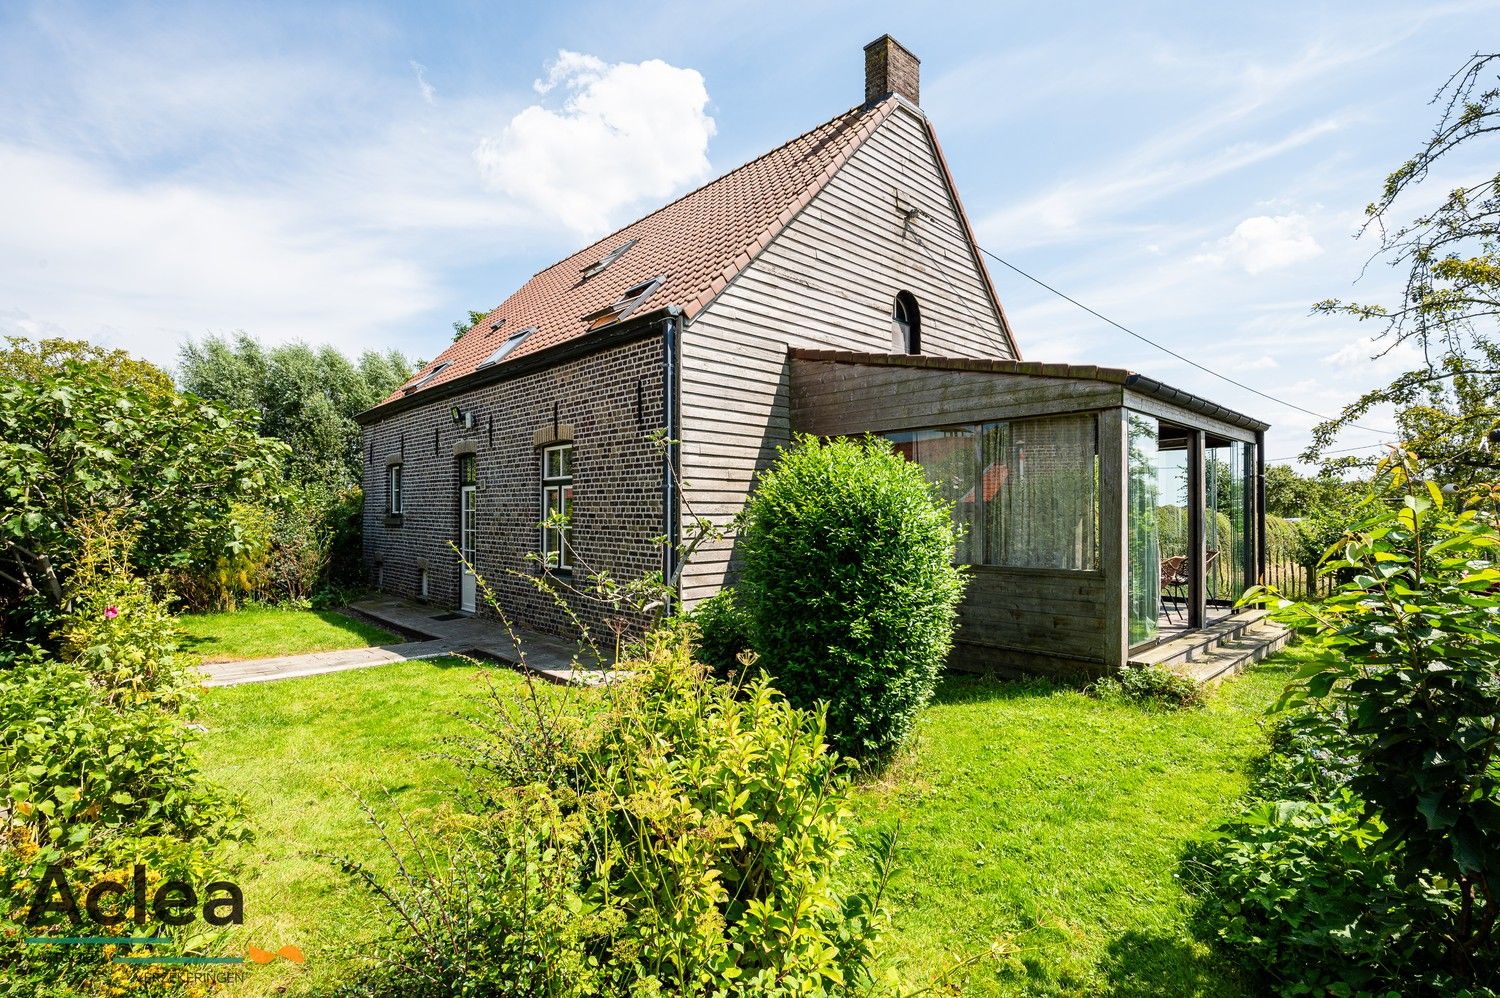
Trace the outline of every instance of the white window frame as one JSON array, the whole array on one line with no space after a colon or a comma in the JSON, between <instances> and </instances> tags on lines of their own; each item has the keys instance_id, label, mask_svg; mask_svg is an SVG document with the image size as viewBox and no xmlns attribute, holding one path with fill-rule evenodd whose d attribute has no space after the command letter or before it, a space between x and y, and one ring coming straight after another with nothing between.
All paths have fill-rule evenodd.
<instances>
[{"instance_id":1,"label":"white window frame","mask_svg":"<svg viewBox=\"0 0 1500 998\"><path fill-rule=\"evenodd\" d=\"M490 354L478 367L484 368L498 363L517 347L532 333L537 331L537 327L533 326L512 333L503 344Z\"/></svg>"},{"instance_id":2,"label":"white window frame","mask_svg":"<svg viewBox=\"0 0 1500 998\"><path fill-rule=\"evenodd\" d=\"M915 297L908 291L900 291L893 300L892 309L892 330L893 352L908 355L920 355L922 351L922 330L920 306Z\"/></svg>"},{"instance_id":3,"label":"white window frame","mask_svg":"<svg viewBox=\"0 0 1500 998\"><path fill-rule=\"evenodd\" d=\"M422 374L401 389L404 395L408 395L417 390L443 372L451 366L451 362L442 362L437 364L424 374Z\"/></svg>"},{"instance_id":4,"label":"white window frame","mask_svg":"<svg viewBox=\"0 0 1500 998\"><path fill-rule=\"evenodd\" d=\"M572 531L571 520L574 481L572 472L573 444L566 443L545 447L541 453L541 483L540 506L541 515L540 550L543 564L550 570L570 570L572 566ZM555 508L560 509L569 517L568 525L560 529L548 525L550 511ZM558 455L558 470L553 474L553 455Z\"/></svg>"},{"instance_id":5,"label":"white window frame","mask_svg":"<svg viewBox=\"0 0 1500 998\"><path fill-rule=\"evenodd\" d=\"M398 516L403 515L403 481L402 464L398 463L387 466L387 515Z\"/></svg>"},{"instance_id":6,"label":"white window frame","mask_svg":"<svg viewBox=\"0 0 1500 998\"><path fill-rule=\"evenodd\" d=\"M581 321L586 322L585 331L592 331L624 320L633 313L660 288L666 278L664 274L651 279L639 282L626 290L616 302L609 306L581 317Z\"/></svg>"}]
</instances>

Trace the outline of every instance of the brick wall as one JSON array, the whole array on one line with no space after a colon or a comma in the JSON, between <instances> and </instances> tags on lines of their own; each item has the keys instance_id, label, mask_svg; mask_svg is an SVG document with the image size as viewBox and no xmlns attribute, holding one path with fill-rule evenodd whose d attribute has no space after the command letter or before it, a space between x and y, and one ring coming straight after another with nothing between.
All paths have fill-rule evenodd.
<instances>
[{"instance_id":1,"label":"brick wall","mask_svg":"<svg viewBox=\"0 0 1500 998\"><path fill-rule=\"evenodd\" d=\"M364 428L364 557L371 579L389 592L420 599L420 570L426 565L431 604L451 608L459 605L460 568L452 546L458 540L458 451L472 448L478 468L476 565L516 624L539 631L571 635L576 629L557 603L508 571L539 572L525 556L540 549L541 489L539 430L550 436L555 420L573 433L575 586L587 584L583 567L608 571L621 582L661 569L662 550L653 540L662 534L662 456L650 434L664 426L662 341L653 336L395 415ZM612 613L588 599L570 597L568 602L604 648L614 639L604 620ZM392 455L401 458L404 513L397 524L387 516L387 466ZM474 413L474 429L466 430L451 419L453 405Z\"/></svg>"},{"instance_id":2,"label":"brick wall","mask_svg":"<svg viewBox=\"0 0 1500 998\"><path fill-rule=\"evenodd\" d=\"M908 50L889 35L884 35L865 47L865 102L877 100L889 93L896 93L920 106L920 61Z\"/></svg>"}]
</instances>

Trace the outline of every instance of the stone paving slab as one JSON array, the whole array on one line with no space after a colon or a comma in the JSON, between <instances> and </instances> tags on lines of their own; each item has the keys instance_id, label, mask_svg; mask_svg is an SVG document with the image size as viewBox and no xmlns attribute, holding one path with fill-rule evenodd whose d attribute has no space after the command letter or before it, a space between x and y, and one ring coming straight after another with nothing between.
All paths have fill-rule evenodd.
<instances>
[{"instance_id":1,"label":"stone paving slab","mask_svg":"<svg viewBox=\"0 0 1500 998\"><path fill-rule=\"evenodd\" d=\"M391 645L211 664L199 668L207 677L204 685L210 687L228 686L316 675L454 654L462 650L445 641L427 640Z\"/></svg>"},{"instance_id":2,"label":"stone paving slab","mask_svg":"<svg viewBox=\"0 0 1500 998\"><path fill-rule=\"evenodd\" d=\"M592 661L592 655L581 655L577 643L561 638L517 629L516 635L525 654L520 653L505 626L495 619L462 614L393 597L381 597L352 603L349 609L372 620L424 638L391 645L203 665L207 686L216 687L310 676L412 660L463 654L472 654L498 660L517 668L524 668L556 683L591 686L609 683L623 674Z\"/></svg>"}]
</instances>

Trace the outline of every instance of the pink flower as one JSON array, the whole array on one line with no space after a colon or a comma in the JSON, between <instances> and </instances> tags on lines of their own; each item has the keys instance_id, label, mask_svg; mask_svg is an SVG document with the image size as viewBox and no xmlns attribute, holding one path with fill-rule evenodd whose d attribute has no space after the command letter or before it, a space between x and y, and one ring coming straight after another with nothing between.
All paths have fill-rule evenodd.
<instances>
[{"instance_id":1,"label":"pink flower","mask_svg":"<svg viewBox=\"0 0 1500 998\"><path fill-rule=\"evenodd\" d=\"M119 612L117 606L109 606L104 612L104 618L108 620L112 620L116 618Z\"/></svg>"}]
</instances>

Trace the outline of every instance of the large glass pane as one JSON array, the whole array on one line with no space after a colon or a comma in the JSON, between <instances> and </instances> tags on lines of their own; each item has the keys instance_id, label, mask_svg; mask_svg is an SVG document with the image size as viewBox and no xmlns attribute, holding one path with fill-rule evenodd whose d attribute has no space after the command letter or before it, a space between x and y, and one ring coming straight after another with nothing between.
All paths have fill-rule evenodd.
<instances>
[{"instance_id":1,"label":"large glass pane","mask_svg":"<svg viewBox=\"0 0 1500 998\"><path fill-rule=\"evenodd\" d=\"M1252 582L1253 500L1249 486L1253 479L1253 445L1208 435L1205 442L1204 483L1204 520L1207 596L1209 604L1222 612L1232 606Z\"/></svg>"},{"instance_id":2,"label":"large glass pane","mask_svg":"<svg viewBox=\"0 0 1500 998\"><path fill-rule=\"evenodd\" d=\"M976 499L974 484L975 460L973 427L904 431L887 434L896 451L912 461L921 465L929 480L937 485L940 498L952 505L955 527L959 537L955 557L959 564L973 563L977 560L973 542Z\"/></svg>"},{"instance_id":3,"label":"large glass pane","mask_svg":"<svg viewBox=\"0 0 1500 998\"><path fill-rule=\"evenodd\" d=\"M1159 632L1159 611L1161 604L1160 492L1156 465L1158 429L1157 419L1127 411L1128 454L1127 460L1127 537L1129 642L1132 646L1155 639Z\"/></svg>"},{"instance_id":4,"label":"large glass pane","mask_svg":"<svg viewBox=\"0 0 1500 998\"><path fill-rule=\"evenodd\" d=\"M1190 616L1191 579L1196 562L1191 549L1191 434L1182 427L1157 421L1157 439L1154 458L1156 477L1156 511L1160 562L1156 568L1163 592L1161 610L1170 622L1186 623Z\"/></svg>"},{"instance_id":5,"label":"large glass pane","mask_svg":"<svg viewBox=\"0 0 1500 998\"><path fill-rule=\"evenodd\" d=\"M987 424L981 430L981 522L983 563L1013 567L1091 570L1098 568L1098 506L1097 420L1091 413Z\"/></svg>"}]
</instances>

